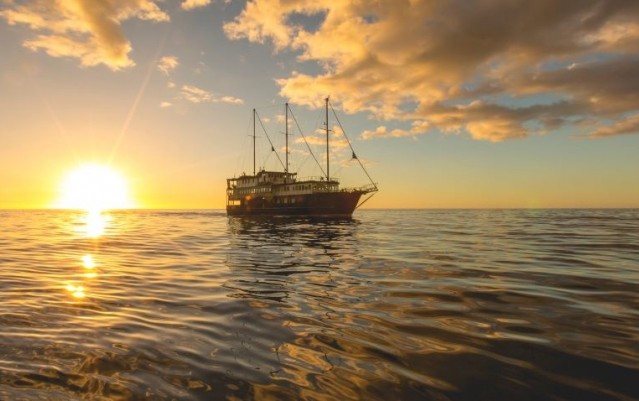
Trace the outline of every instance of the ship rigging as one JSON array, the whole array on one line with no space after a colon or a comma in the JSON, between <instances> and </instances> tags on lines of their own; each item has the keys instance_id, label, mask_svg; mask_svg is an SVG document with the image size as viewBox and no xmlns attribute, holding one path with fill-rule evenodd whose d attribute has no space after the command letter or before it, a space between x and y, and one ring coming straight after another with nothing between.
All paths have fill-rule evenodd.
<instances>
[{"instance_id":1,"label":"ship rigging","mask_svg":"<svg viewBox=\"0 0 639 401\"><path fill-rule=\"evenodd\" d=\"M255 110L253 108L253 133L252 137L253 157L253 175L244 174L237 177L227 179L227 200L226 207L228 216L257 215L278 215L350 217L354 211L370 199L379 189L356 154L328 98L325 98L325 126L326 158L324 167L317 159L290 109L288 103L285 104L285 125L286 129L285 162L282 161ZM329 109L333 111L337 123L352 153L352 159L356 160L370 182L366 185L354 188L340 188L339 180L331 175ZM289 114L292 116L308 150L322 173L321 177L298 179L296 172L290 172L289 155ZM256 170L256 125L258 121L263 128L271 148L271 152L275 154L284 171Z\"/></svg>"}]
</instances>

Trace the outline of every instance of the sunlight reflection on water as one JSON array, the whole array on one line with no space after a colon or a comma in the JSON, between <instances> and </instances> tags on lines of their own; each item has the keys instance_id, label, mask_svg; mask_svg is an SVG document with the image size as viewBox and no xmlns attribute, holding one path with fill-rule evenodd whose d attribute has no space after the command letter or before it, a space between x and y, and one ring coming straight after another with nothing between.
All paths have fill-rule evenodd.
<instances>
[{"instance_id":1,"label":"sunlight reflection on water","mask_svg":"<svg viewBox=\"0 0 639 401\"><path fill-rule=\"evenodd\" d=\"M639 376L639 314L639 254L638 211L361 211L353 220L259 219L228 218L220 211L119 211L94 216L75 211L4 212L0 280L0 399L214 400L219 399L432 399L437 400L550 399L639 399L634 379Z\"/></svg>"},{"instance_id":2,"label":"sunlight reflection on water","mask_svg":"<svg viewBox=\"0 0 639 401\"><path fill-rule=\"evenodd\" d=\"M97 263L96 265L94 254L100 251L100 238L104 236L109 227L112 217L104 211L96 210L88 210L71 212L75 220L73 224L75 235L71 235L71 240L79 240L81 245L83 237L89 239L91 243L84 243L85 247L90 248L90 252L85 253L79 257L80 265L84 270L80 272L72 269L71 275L75 280L66 283L65 288L68 294L75 300L84 300L87 296L88 289L95 283L98 276Z\"/></svg>"},{"instance_id":3,"label":"sunlight reflection on water","mask_svg":"<svg viewBox=\"0 0 639 401\"><path fill-rule=\"evenodd\" d=\"M103 235L108 222L110 220L110 216L104 214L104 212L97 210L91 210L86 212L86 215L83 220L85 224L83 228L83 231L87 237L92 238L97 238Z\"/></svg>"},{"instance_id":4,"label":"sunlight reflection on water","mask_svg":"<svg viewBox=\"0 0 639 401\"><path fill-rule=\"evenodd\" d=\"M82 256L82 265L87 269L94 269L96 266L95 262L92 255L90 254L86 254Z\"/></svg>"}]
</instances>

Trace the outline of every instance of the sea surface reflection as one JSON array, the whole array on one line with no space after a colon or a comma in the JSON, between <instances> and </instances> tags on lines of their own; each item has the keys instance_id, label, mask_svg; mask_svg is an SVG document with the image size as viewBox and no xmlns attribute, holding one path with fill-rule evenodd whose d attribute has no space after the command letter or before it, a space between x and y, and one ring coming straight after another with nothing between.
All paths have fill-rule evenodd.
<instances>
[{"instance_id":1,"label":"sea surface reflection","mask_svg":"<svg viewBox=\"0 0 639 401\"><path fill-rule=\"evenodd\" d=\"M74 211L1 211L0 263L0 399L189 400L299 399L444 400L639 400L639 312L639 210L565 210L363 211L348 220L228 218L223 211L116 211L93 215Z\"/></svg>"}]
</instances>

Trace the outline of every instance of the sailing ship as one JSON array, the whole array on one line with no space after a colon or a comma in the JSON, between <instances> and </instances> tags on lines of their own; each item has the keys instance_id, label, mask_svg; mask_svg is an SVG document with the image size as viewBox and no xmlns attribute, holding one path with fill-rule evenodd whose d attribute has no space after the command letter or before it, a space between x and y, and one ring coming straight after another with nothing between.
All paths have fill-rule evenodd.
<instances>
[{"instance_id":1,"label":"sailing ship","mask_svg":"<svg viewBox=\"0 0 639 401\"><path fill-rule=\"evenodd\" d=\"M340 188L339 179L330 175L330 160L329 99L325 98L326 171L321 168L323 175L318 177L299 179L296 172L289 172L288 122L290 109L286 102L286 162L283 166L283 171L268 171L263 169L256 172L255 155L255 130L256 112L253 108L253 175L244 174L237 177L227 179L227 196L226 209L229 216L289 215L298 216L351 217L354 211L372 197L378 188L356 155L348 138L344 135L352 151L353 156L369 179L371 184L355 188ZM275 153L275 148L271 142L271 150Z\"/></svg>"}]
</instances>

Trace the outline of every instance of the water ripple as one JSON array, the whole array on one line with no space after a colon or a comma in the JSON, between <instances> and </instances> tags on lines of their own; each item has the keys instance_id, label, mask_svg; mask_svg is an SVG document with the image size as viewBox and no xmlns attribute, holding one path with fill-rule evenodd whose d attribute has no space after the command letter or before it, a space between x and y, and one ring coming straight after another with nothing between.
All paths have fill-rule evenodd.
<instances>
[{"instance_id":1,"label":"water ripple","mask_svg":"<svg viewBox=\"0 0 639 401\"><path fill-rule=\"evenodd\" d=\"M23 400L172 400L295 399L554 400L638 400L639 354L639 210L381 210L360 212L351 220L227 218L223 211L156 211L114 212L92 222L80 211L1 211L0 264L0 399Z\"/></svg>"}]
</instances>

